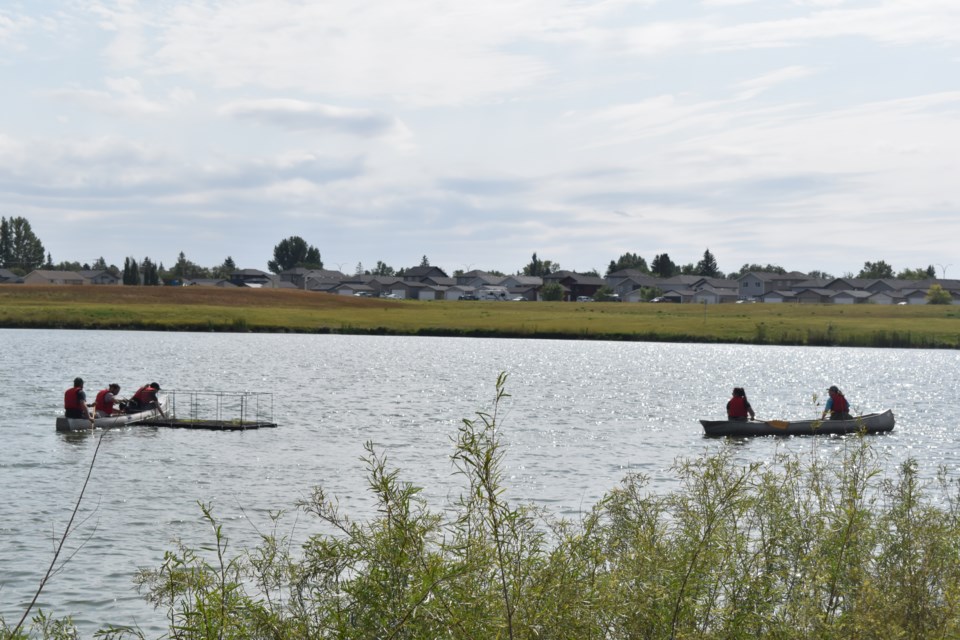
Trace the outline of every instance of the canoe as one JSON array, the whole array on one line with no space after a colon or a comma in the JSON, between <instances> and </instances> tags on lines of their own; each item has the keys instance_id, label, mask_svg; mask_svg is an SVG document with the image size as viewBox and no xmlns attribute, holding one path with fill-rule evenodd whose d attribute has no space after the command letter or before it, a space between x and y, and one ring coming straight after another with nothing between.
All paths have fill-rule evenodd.
<instances>
[{"instance_id":1,"label":"canoe","mask_svg":"<svg viewBox=\"0 0 960 640\"><path fill-rule=\"evenodd\" d=\"M107 417L99 417L92 421L86 418L68 418L62 415L56 419L56 430L64 432L81 431L88 431L94 429L104 429L115 428L139 423L160 415L160 411L155 408L128 414L117 414ZM166 411L166 398L162 398L160 407Z\"/></svg>"},{"instance_id":2,"label":"canoe","mask_svg":"<svg viewBox=\"0 0 960 640\"><path fill-rule=\"evenodd\" d=\"M871 433L889 432L894 429L895 419L891 409L880 413L865 414L849 420L756 421L700 420L706 436L732 436L791 435L838 435L862 432Z\"/></svg>"}]
</instances>

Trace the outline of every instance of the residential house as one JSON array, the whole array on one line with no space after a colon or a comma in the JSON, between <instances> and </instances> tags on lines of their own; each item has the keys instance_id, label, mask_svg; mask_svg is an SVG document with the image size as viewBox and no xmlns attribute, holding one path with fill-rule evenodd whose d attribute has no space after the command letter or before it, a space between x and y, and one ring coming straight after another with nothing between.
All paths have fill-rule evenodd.
<instances>
[{"instance_id":1,"label":"residential house","mask_svg":"<svg viewBox=\"0 0 960 640\"><path fill-rule=\"evenodd\" d=\"M274 283L275 276L270 273L255 269L241 269L230 274L230 282L237 286L243 287L258 288L271 287Z\"/></svg>"},{"instance_id":2,"label":"residential house","mask_svg":"<svg viewBox=\"0 0 960 640\"><path fill-rule=\"evenodd\" d=\"M429 278L436 277L448 278L447 274L441 269L437 267L426 265L428 266L420 266L404 269L402 277L406 281L422 282Z\"/></svg>"},{"instance_id":3,"label":"residential house","mask_svg":"<svg viewBox=\"0 0 960 640\"><path fill-rule=\"evenodd\" d=\"M758 298L769 292L777 290L793 290L796 285L809 279L808 275L798 272L791 272L784 274L751 271L737 278L740 299Z\"/></svg>"},{"instance_id":4,"label":"residential house","mask_svg":"<svg viewBox=\"0 0 960 640\"><path fill-rule=\"evenodd\" d=\"M192 286L212 287L229 288L236 288L237 286L227 279L221 278L196 278L190 279L184 278L181 285L185 287Z\"/></svg>"},{"instance_id":5,"label":"residential house","mask_svg":"<svg viewBox=\"0 0 960 640\"><path fill-rule=\"evenodd\" d=\"M878 295L865 290L842 290L834 293L830 300L835 304L855 304L867 302L873 295ZM889 295L889 292L883 292L884 295Z\"/></svg>"},{"instance_id":6,"label":"residential house","mask_svg":"<svg viewBox=\"0 0 960 640\"><path fill-rule=\"evenodd\" d=\"M8 269L0 269L0 284L18 284L23 283L23 278L19 276L12 271Z\"/></svg>"},{"instance_id":7,"label":"residential house","mask_svg":"<svg viewBox=\"0 0 960 640\"><path fill-rule=\"evenodd\" d=\"M81 270L76 273L78 273L87 280L89 284L96 285L116 285L120 284L120 279L108 270Z\"/></svg>"},{"instance_id":8,"label":"residential house","mask_svg":"<svg viewBox=\"0 0 960 640\"><path fill-rule=\"evenodd\" d=\"M710 283L705 283L694 289L695 293L693 298L693 302L702 304L733 303L739 299L739 292L735 281L729 281L732 286L720 286Z\"/></svg>"},{"instance_id":9,"label":"residential house","mask_svg":"<svg viewBox=\"0 0 960 640\"><path fill-rule=\"evenodd\" d=\"M757 299L764 303L773 303L775 304L789 302L797 302L796 296L796 292L788 290L774 290L753 299Z\"/></svg>"},{"instance_id":10,"label":"residential house","mask_svg":"<svg viewBox=\"0 0 960 640\"><path fill-rule=\"evenodd\" d=\"M795 292L795 300L800 303L830 303L833 296L838 292L828 288L809 288Z\"/></svg>"},{"instance_id":11,"label":"residential house","mask_svg":"<svg viewBox=\"0 0 960 640\"><path fill-rule=\"evenodd\" d=\"M597 276L580 274L569 271L559 271L555 273L543 276L543 282L544 286L553 283L559 284L564 290L564 300L573 301L580 297L593 297L600 288L606 286L606 280Z\"/></svg>"},{"instance_id":12,"label":"residential house","mask_svg":"<svg viewBox=\"0 0 960 640\"><path fill-rule=\"evenodd\" d=\"M35 270L23 278L23 283L30 285L84 285L89 283L83 276L78 273L71 271Z\"/></svg>"}]
</instances>

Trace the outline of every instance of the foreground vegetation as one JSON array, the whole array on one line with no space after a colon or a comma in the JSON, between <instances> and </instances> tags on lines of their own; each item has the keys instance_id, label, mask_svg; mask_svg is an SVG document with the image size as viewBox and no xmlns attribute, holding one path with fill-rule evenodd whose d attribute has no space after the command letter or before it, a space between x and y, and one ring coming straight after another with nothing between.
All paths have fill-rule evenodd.
<instances>
[{"instance_id":1,"label":"foreground vegetation","mask_svg":"<svg viewBox=\"0 0 960 640\"><path fill-rule=\"evenodd\" d=\"M331 295L290 290L183 287L27 286L0 286L0 327L198 331L239 331L468 336L704 342L732 342L762 344L940 348L960 348L960 308L949 305L842 305L742 304L702 305L690 304L444 301L423 302Z\"/></svg>"},{"instance_id":2,"label":"foreground vegetation","mask_svg":"<svg viewBox=\"0 0 960 640\"><path fill-rule=\"evenodd\" d=\"M285 537L263 533L259 547L233 556L211 505L200 505L213 534L205 553L185 543L167 553L162 566L140 572L137 580L147 599L167 614L170 638L370 639L576 638L581 639L688 638L943 638L960 636L960 503L955 484L941 474L937 481L921 482L914 461L906 461L896 474L886 473L867 436L845 437L839 458L820 455L815 446L807 459L786 455L765 463L735 464L731 449L674 465L682 486L667 496L650 495L645 476L630 475L577 522L558 520L535 508L511 502L504 484L498 410L506 395L501 374L492 410L462 422L451 458L463 481L459 500L433 511L421 498L419 488L403 481L371 443L367 445L368 489L376 501L376 516L357 521L338 511L337 502L319 488L299 507L330 526L332 533L310 537L297 552ZM57 627L42 618L36 631L46 637L71 638L68 620ZM114 628L108 637L144 637L137 629Z\"/></svg>"}]
</instances>

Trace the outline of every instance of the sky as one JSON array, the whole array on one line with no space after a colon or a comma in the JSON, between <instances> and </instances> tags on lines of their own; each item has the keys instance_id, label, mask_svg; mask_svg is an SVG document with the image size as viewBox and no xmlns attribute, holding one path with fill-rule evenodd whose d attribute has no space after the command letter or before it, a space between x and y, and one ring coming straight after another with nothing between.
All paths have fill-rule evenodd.
<instances>
[{"instance_id":1,"label":"sky","mask_svg":"<svg viewBox=\"0 0 960 640\"><path fill-rule=\"evenodd\" d=\"M651 259L666 252L676 264L697 263L708 248L724 272L749 263L854 275L868 262L885 261L896 270L934 265L939 276L960 277L960 3L955 0L482 0L192 0L110 1L6 0L0 14L0 216L26 218L54 260L123 265L127 256L172 266L180 252L199 266L219 266L229 255L239 267L265 270L278 242L295 235L319 249L325 267L350 273L382 262L397 269L418 266L423 258L447 271L482 269L516 274L535 254L568 270L603 272L625 252Z\"/></svg>"}]
</instances>

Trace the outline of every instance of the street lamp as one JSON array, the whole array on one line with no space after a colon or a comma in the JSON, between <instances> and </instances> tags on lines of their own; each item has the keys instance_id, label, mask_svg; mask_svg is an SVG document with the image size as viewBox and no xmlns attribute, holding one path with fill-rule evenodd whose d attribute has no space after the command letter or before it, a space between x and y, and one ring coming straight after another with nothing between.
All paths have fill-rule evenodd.
<instances>
[{"instance_id":1,"label":"street lamp","mask_svg":"<svg viewBox=\"0 0 960 640\"><path fill-rule=\"evenodd\" d=\"M937 267L938 265L941 269L942 279L945 279L945 275L946 271L949 266L952 266L952 264L948 264L944 266L944 265L937 263Z\"/></svg>"}]
</instances>

